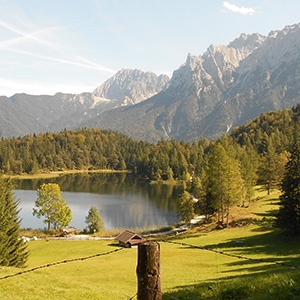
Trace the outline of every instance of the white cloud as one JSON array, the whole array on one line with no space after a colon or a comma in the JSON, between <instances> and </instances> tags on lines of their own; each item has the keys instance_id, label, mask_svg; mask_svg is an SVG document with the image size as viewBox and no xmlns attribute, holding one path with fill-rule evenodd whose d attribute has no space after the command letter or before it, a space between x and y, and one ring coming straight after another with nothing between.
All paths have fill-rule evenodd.
<instances>
[{"instance_id":1,"label":"white cloud","mask_svg":"<svg viewBox=\"0 0 300 300\"><path fill-rule=\"evenodd\" d=\"M256 10L254 8L248 7L240 7L230 3L226 1L224 1L223 4L224 7L229 10L233 12L245 15L252 15L256 13Z\"/></svg>"}]
</instances>

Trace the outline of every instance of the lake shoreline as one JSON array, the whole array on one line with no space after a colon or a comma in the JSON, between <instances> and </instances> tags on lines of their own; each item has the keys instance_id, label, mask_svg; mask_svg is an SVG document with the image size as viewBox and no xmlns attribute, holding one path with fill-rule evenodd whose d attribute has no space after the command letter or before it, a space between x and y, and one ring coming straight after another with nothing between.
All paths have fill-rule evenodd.
<instances>
[{"instance_id":1,"label":"lake shoreline","mask_svg":"<svg viewBox=\"0 0 300 300\"><path fill-rule=\"evenodd\" d=\"M82 230L86 227L85 219L91 206L96 206L105 224L105 228L109 230L113 228L136 228L140 229L149 228L155 228L169 224L174 224L177 220L176 208L178 189L177 185L151 184L124 172L106 172L94 171L90 173L85 172L69 173L52 173L52 178L45 174L46 177L30 178L22 177L14 180L15 185L14 190L14 195L20 202L20 215L22 228L44 228L43 220L32 216L32 210L35 206L35 200L37 196L37 189L44 183L57 183L60 187L63 197L71 208L73 216L70 226Z\"/></svg>"},{"instance_id":2,"label":"lake shoreline","mask_svg":"<svg viewBox=\"0 0 300 300\"><path fill-rule=\"evenodd\" d=\"M89 170L83 169L81 170L75 170L55 171L47 172L43 173L31 174L11 175L9 175L5 174L4 176L14 179L38 179L43 178L47 179L50 178L54 178L65 175L79 174L83 174L104 173L124 173L128 174L131 172L127 170L117 170L107 169Z\"/></svg>"}]
</instances>

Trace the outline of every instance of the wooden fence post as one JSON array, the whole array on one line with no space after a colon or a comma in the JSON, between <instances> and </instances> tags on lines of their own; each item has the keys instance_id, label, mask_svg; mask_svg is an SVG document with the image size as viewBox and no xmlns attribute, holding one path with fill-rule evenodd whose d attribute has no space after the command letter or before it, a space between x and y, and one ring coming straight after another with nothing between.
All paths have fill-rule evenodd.
<instances>
[{"instance_id":1,"label":"wooden fence post","mask_svg":"<svg viewBox=\"0 0 300 300\"><path fill-rule=\"evenodd\" d=\"M138 254L137 275L138 285L137 300L162 300L161 284L160 263L160 245L156 242L150 242L152 241L138 244Z\"/></svg>"}]
</instances>

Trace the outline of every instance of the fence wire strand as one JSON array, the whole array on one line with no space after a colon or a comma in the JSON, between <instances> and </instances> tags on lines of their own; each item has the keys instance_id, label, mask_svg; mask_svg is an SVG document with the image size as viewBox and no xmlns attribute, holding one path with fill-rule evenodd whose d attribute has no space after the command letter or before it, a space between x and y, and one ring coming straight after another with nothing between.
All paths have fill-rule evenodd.
<instances>
[{"instance_id":1,"label":"fence wire strand","mask_svg":"<svg viewBox=\"0 0 300 300\"><path fill-rule=\"evenodd\" d=\"M300 269L300 267L298 266L291 265L284 262L280 262L273 260L266 259L260 258L252 258L241 255L234 254L218 250L204 246L199 246L193 245L186 243L179 242L166 240L160 240L156 242L161 242L179 245L196 249L204 250L213 252L218 254L236 258L241 259L253 261L268 263L271 263L287 267L296 269Z\"/></svg>"},{"instance_id":2,"label":"fence wire strand","mask_svg":"<svg viewBox=\"0 0 300 300\"><path fill-rule=\"evenodd\" d=\"M261 258L252 258L241 255L229 253L204 246L199 246L181 242L174 241L163 239L160 240L155 240L155 242L160 243L166 243L188 247L195 249L198 249L213 252L218 254L227 256L239 259L254 261L258 262L271 263L278 265L296 269L300 269L300 267L292 265L282 262ZM48 263L44 265L38 266L12 274L7 275L0 278L2 280L21 275L38 270L58 265L65 264L77 261L82 261L90 259L97 257L109 255L120 251L124 249L122 246L118 248L110 251L95 254L83 257L76 258L72 259L66 259L58 262ZM171 299L178 300L178 298L164 293L161 290L160 293L166 298ZM127 299L132 300L137 298L138 293Z\"/></svg>"},{"instance_id":3,"label":"fence wire strand","mask_svg":"<svg viewBox=\"0 0 300 300\"><path fill-rule=\"evenodd\" d=\"M50 267L62 264L70 263L76 261L83 261L89 259L91 259L97 257L104 256L118 252L124 249L124 248L120 248L122 247L116 249L102 253L99 253L84 257L76 258L72 259L68 259L56 262L50 263L44 265L33 267L33 268L18 272L18 273L11 274L1 277L0 276L0 280L6 279L8 278L15 277L21 275L41 269Z\"/></svg>"}]
</instances>

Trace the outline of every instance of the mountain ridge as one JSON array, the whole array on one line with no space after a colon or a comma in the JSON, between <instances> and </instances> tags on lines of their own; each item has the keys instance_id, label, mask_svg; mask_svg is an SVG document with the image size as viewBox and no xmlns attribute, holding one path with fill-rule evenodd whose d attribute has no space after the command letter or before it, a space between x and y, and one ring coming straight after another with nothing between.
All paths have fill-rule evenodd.
<instances>
[{"instance_id":1,"label":"mountain ridge","mask_svg":"<svg viewBox=\"0 0 300 300\"><path fill-rule=\"evenodd\" d=\"M244 124L264 112L292 107L300 101L300 23L286 26L282 30L272 31L266 36L257 33L249 34L242 34L227 45L210 45L202 55L197 56L188 54L185 62L174 71L170 80L166 75L158 76L151 72L123 69L99 86L93 92L78 95L57 93L53 96L26 96L19 94L9 98L5 97L0 98L6 113L0 116L1 136L17 135L47 131L57 131L64 128L71 129L81 127L96 127L115 130L126 134L136 139L146 140L154 142L163 139L194 140L202 136L213 139L225 132L230 132L233 127ZM29 105L36 105L31 110Z\"/></svg>"}]
</instances>

